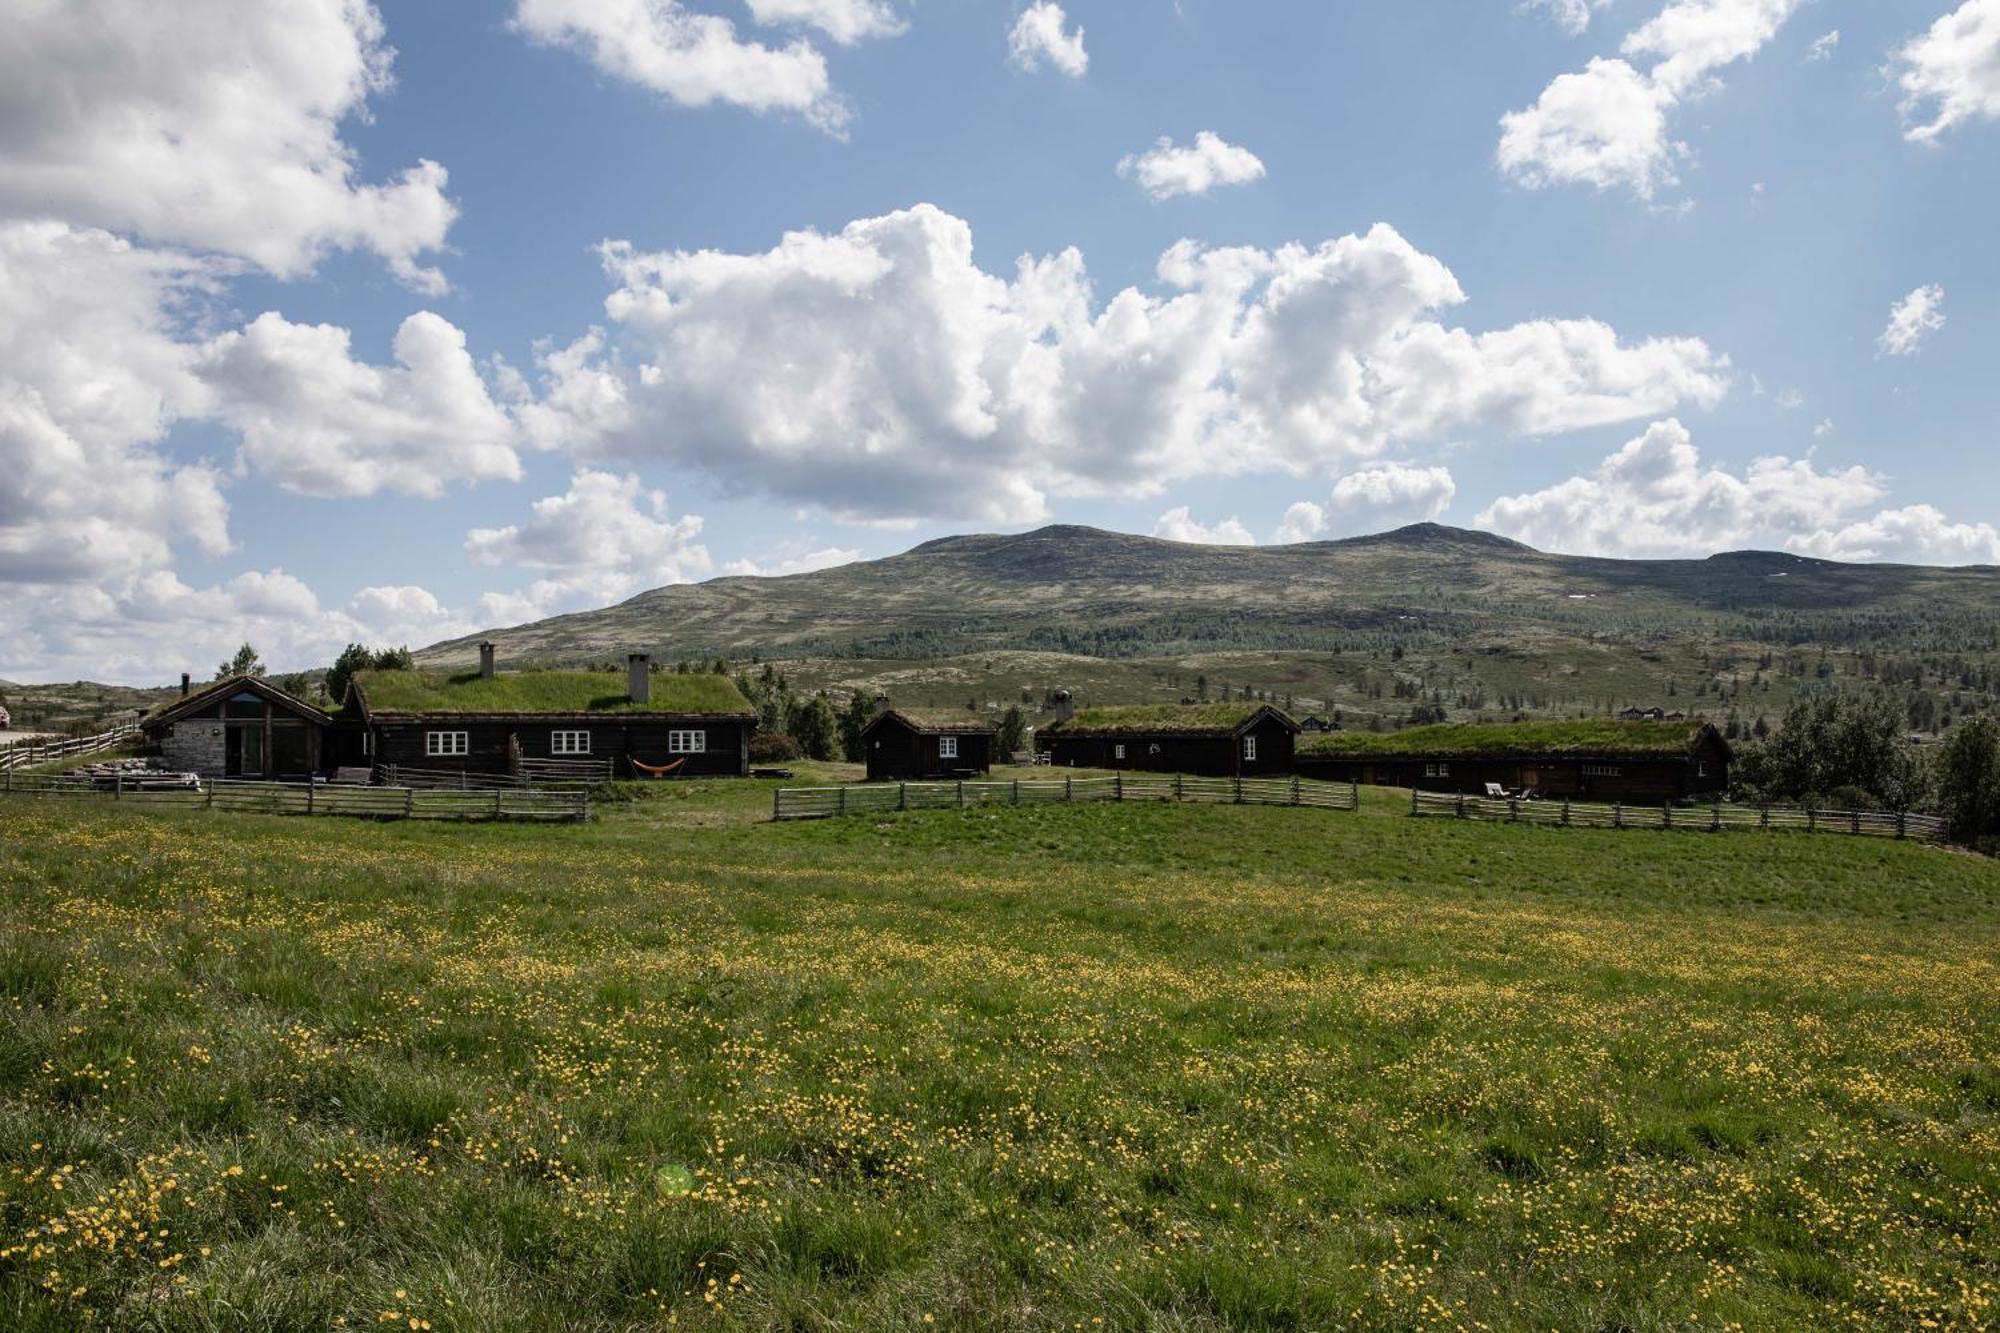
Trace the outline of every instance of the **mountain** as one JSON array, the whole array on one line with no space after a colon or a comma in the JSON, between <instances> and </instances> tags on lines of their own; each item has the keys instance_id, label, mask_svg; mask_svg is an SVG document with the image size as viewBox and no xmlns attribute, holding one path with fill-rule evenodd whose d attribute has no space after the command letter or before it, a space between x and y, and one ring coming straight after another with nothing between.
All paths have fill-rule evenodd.
<instances>
[{"instance_id":1,"label":"mountain","mask_svg":"<svg viewBox=\"0 0 2000 1333\"><path fill-rule=\"evenodd\" d=\"M470 664L480 638L491 638L508 661L586 662L647 650L666 660L751 657L927 660L995 651L1051 651L1105 658L1165 657L1224 650L1348 651L1465 642L1645 645L1671 638L1730 644L1986 656L2000 643L2000 569L1847 564L1775 552L1743 551L1694 560L1613 560L1549 554L1493 534L1423 523L1367 537L1269 547L1217 547L1060 524L1017 535L967 535L929 541L897 556L777 579L732 577L650 590L615 606L435 644L416 654L426 665Z\"/></svg>"}]
</instances>

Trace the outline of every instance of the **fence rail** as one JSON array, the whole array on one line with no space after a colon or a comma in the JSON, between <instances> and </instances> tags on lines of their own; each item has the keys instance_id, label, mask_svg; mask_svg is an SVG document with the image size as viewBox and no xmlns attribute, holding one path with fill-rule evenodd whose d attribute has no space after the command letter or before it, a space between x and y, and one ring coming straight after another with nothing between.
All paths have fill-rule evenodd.
<instances>
[{"instance_id":1,"label":"fence rail","mask_svg":"<svg viewBox=\"0 0 2000 1333\"><path fill-rule=\"evenodd\" d=\"M774 821L827 818L859 814L985 806L1138 801L1274 805L1350 811L1358 808L1358 789L1353 785L1309 781L1296 778L1206 778L1150 774L1052 780L876 783L806 788L783 788L773 792Z\"/></svg>"},{"instance_id":2,"label":"fence rail","mask_svg":"<svg viewBox=\"0 0 2000 1333\"><path fill-rule=\"evenodd\" d=\"M1753 830L1792 830L1937 842L1945 840L1947 829L1944 819L1900 812L1872 812L1719 805L1691 807L1581 803L1564 800L1528 801L1420 791L1412 793L1412 815L1554 826L1635 829L1677 828L1701 831Z\"/></svg>"},{"instance_id":3,"label":"fence rail","mask_svg":"<svg viewBox=\"0 0 2000 1333\"><path fill-rule=\"evenodd\" d=\"M494 774L472 773L456 770L436 770L397 765L380 765L375 771L376 780L383 786L414 788L424 790L470 791L523 790L530 785L524 777L504 773Z\"/></svg>"},{"instance_id":4,"label":"fence rail","mask_svg":"<svg viewBox=\"0 0 2000 1333\"><path fill-rule=\"evenodd\" d=\"M500 822L575 822L589 817L588 794L580 791L539 791L517 790L457 791L377 786L211 781L200 787L128 789L121 780L34 776L9 772L0 776L0 795L104 799L145 804L264 814Z\"/></svg>"},{"instance_id":5,"label":"fence rail","mask_svg":"<svg viewBox=\"0 0 2000 1333\"><path fill-rule=\"evenodd\" d=\"M0 751L0 773L56 761L65 758L87 755L115 748L140 735L137 724L127 723L93 736L12 746Z\"/></svg>"}]
</instances>

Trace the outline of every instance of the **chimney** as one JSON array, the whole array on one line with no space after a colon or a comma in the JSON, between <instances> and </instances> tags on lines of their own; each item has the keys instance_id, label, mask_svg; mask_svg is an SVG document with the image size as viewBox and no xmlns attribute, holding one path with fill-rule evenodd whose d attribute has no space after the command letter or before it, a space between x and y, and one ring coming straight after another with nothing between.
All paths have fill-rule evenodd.
<instances>
[{"instance_id":1,"label":"chimney","mask_svg":"<svg viewBox=\"0 0 2000 1333\"><path fill-rule=\"evenodd\" d=\"M874 698L874 714L879 716L890 711L891 701L888 695L884 693L878 693Z\"/></svg>"},{"instance_id":2,"label":"chimney","mask_svg":"<svg viewBox=\"0 0 2000 1333\"><path fill-rule=\"evenodd\" d=\"M479 675L485 679L491 679L496 675L495 656L495 645L490 641L483 641L478 645L479 653Z\"/></svg>"},{"instance_id":3,"label":"chimney","mask_svg":"<svg viewBox=\"0 0 2000 1333\"><path fill-rule=\"evenodd\" d=\"M181 676L180 689L181 697L188 697L191 691L191 677L189 673L184 672Z\"/></svg>"},{"instance_id":4,"label":"chimney","mask_svg":"<svg viewBox=\"0 0 2000 1333\"><path fill-rule=\"evenodd\" d=\"M1066 721L1073 717L1075 709L1072 693L1065 688L1056 692L1054 700L1056 719L1060 721Z\"/></svg>"},{"instance_id":5,"label":"chimney","mask_svg":"<svg viewBox=\"0 0 2000 1333\"><path fill-rule=\"evenodd\" d=\"M631 653L628 657L628 696L631 703L642 705L650 703L650 679L651 659L649 654Z\"/></svg>"}]
</instances>

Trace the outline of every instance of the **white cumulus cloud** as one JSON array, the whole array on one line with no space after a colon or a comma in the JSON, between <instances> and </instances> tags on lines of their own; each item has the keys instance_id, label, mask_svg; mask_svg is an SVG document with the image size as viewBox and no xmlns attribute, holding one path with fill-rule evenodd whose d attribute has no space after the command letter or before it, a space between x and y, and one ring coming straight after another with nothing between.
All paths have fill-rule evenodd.
<instances>
[{"instance_id":1,"label":"white cumulus cloud","mask_svg":"<svg viewBox=\"0 0 2000 1333\"><path fill-rule=\"evenodd\" d=\"M1588 555L1621 556L1704 555L1766 539L1806 538L1836 526L1886 493L1883 479L1861 467L1821 472L1811 460L1771 456L1754 459L1741 474L1704 463L1689 431L1676 419L1657 422L1587 474L1576 476L1541 491L1497 499L1476 518L1477 525L1543 549Z\"/></svg>"},{"instance_id":2,"label":"white cumulus cloud","mask_svg":"<svg viewBox=\"0 0 2000 1333\"><path fill-rule=\"evenodd\" d=\"M526 522L495 528L479 528L467 533L466 549L476 563L538 571L542 576L520 591L487 595L481 602L481 612L494 622L512 623L616 602L647 588L708 577L713 571L713 558L699 539L704 524L700 516L672 516L665 492L644 487L637 477L583 468L575 473L565 494L537 499Z\"/></svg>"},{"instance_id":3,"label":"white cumulus cloud","mask_svg":"<svg viewBox=\"0 0 2000 1333\"><path fill-rule=\"evenodd\" d=\"M1727 361L1696 338L1625 341L1599 321L1544 319L1479 333L1448 325L1439 315L1467 299L1448 269L1385 225L1313 247L1208 250L1185 241L1161 256L1158 293L1129 288L1097 301L1080 252L1020 260L1010 281L975 265L970 226L934 207L921 206L826 233L792 232L766 253L641 252L621 242L605 246L610 327L543 357L539 400L521 414L536 444L566 446L584 457L698 466L726 485L860 519L955 518L1014 523L1045 517L1050 495L1148 497L1175 480L1199 475L1342 470L1397 443L1471 432L1540 436L1716 402L1727 388Z\"/></svg>"},{"instance_id":4,"label":"white cumulus cloud","mask_svg":"<svg viewBox=\"0 0 2000 1333\"><path fill-rule=\"evenodd\" d=\"M1942 311L1944 292L1942 286L1931 284L1917 287L1892 307L1889 320L1876 342L1882 355L1907 356L1915 354L1929 337L1944 326L1947 318Z\"/></svg>"},{"instance_id":5,"label":"white cumulus cloud","mask_svg":"<svg viewBox=\"0 0 2000 1333\"><path fill-rule=\"evenodd\" d=\"M2000 0L1969 0L1957 9L1937 19L1930 29L1901 46L1892 57L1891 72L1902 93L1901 111L1907 121L1927 115L1929 120L1907 125L1904 137L1917 142L1933 142L1952 128L1971 121L2000 119Z\"/></svg>"},{"instance_id":6,"label":"white cumulus cloud","mask_svg":"<svg viewBox=\"0 0 2000 1333\"><path fill-rule=\"evenodd\" d=\"M1336 480L1326 506L1306 500L1291 505L1281 520L1276 540L1283 543L1380 530L1439 519L1449 507L1456 494L1456 484L1449 470L1441 466L1419 466L1390 461L1351 473Z\"/></svg>"},{"instance_id":7,"label":"white cumulus cloud","mask_svg":"<svg viewBox=\"0 0 2000 1333\"><path fill-rule=\"evenodd\" d=\"M825 33L830 40L847 46L863 39L898 35L907 29L907 22L887 0L746 0L752 16L758 23L768 26L791 24L811 26Z\"/></svg>"},{"instance_id":8,"label":"white cumulus cloud","mask_svg":"<svg viewBox=\"0 0 2000 1333\"><path fill-rule=\"evenodd\" d=\"M540 44L577 50L603 72L645 88L679 105L697 107L720 103L756 111L794 113L833 133L841 133L850 115L847 105L833 90L824 56L809 42L799 39L779 48L741 39L729 19L689 10L675 0L518 0L513 22L517 30ZM823 17L846 6L777 4L769 12L809 10Z\"/></svg>"},{"instance_id":9,"label":"white cumulus cloud","mask_svg":"<svg viewBox=\"0 0 2000 1333\"><path fill-rule=\"evenodd\" d=\"M1019 69L1032 72L1045 64L1072 78L1081 78L1087 72L1088 58L1084 44L1084 30L1080 25L1068 31L1065 11L1053 0L1035 0L1017 18L1009 36L1010 58Z\"/></svg>"},{"instance_id":10,"label":"white cumulus cloud","mask_svg":"<svg viewBox=\"0 0 2000 1333\"><path fill-rule=\"evenodd\" d=\"M1118 164L1119 175L1135 179L1154 200L1164 200L1178 196L1202 195L1218 186L1239 185L1262 179L1267 172L1262 161L1251 151L1228 143L1212 132L1200 131L1191 146L1177 146L1170 137L1161 137L1153 148L1142 154L1126 156Z\"/></svg>"},{"instance_id":11,"label":"white cumulus cloud","mask_svg":"<svg viewBox=\"0 0 2000 1333\"><path fill-rule=\"evenodd\" d=\"M2000 565L2000 531L1988 523L1954 523L1934 507L1920 504L1882 512L1834 530L1794 536L1786 543L1791 549L1828 559L1865 562L1878 561L1950 566Z\"/></svg>"},{"instance_id":12,"label":"white cumulus cloud","mask_svg":"<svg viewBox=\"0 0 2000 1333\"><path fill-rule=\"evenodd\" d=\"M12 6L0 34L0 211L135 234L154 242L239 256L283 278L307 274L329 249L374 251L408 284L430 292L444 287L443 275L420 260L441 247L457 210L445 193L446 171L434 161L420 160L389 181L363 182L339 125L365 113L369 97L389 90L391 54L377 10L362 0L301 0L283 5L225 3L221 0L69 0Z\"/></svg>"},{"instance_id":13,"label":"white cumulus cloud","mask_svg":"<svg viewBox=\"0 0 2000 1333\"><path fill-rule=\"evenodd\" d=\"M1809 46L1806 57L1807 63L1816 63L1831 59L1841 41L1841 32L1835 28L1815 39Z\"/></svg>"},{"instance_id":14,"label":"white cumulus cloud","mask_svg":"<svg viewBox=\"0 0 2000 1333\"><path fill-rule=\"evenodd\" d=\"M1677 163L1687 154L1686 146L1670 136L1669 117L1678 107L1712 87L1716 70L1754 55L1782 26L1802 0L1676 0L1624 39L1620 58L1595 58L1580 72L1561 75L1550 83L1532 107L1503 115L1497 162L1504 174L1530 188L1579 183L1603 190L1623 186L1645 200L1677 182ZM1654 61L1644 73L1633 63L1650 57Z\"/></svg>"},{"instance_id":15,"label":"white cumulus cloud","mask_svg":"<svg viewBox=\"0 0 2000 1333\"><path fill-rule=\"evenodd\" d=\"M1209 527L1192 518L1190 506L1180 506L1161 513L1152 530L1152 536L1175 541L1200 544L1248 546L1257 544L1255 538L1244 524L1233 516Z\"/></svg>"}]
</instances>

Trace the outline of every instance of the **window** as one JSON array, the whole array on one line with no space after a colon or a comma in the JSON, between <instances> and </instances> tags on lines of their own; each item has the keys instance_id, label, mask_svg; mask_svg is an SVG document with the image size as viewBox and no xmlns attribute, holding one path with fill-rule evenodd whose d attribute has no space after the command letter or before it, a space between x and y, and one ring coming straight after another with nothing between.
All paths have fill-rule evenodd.
<instances>
[{"instance_id":1,"label":"window","mask_svg":"<svg viewBox=\"0 0 2000 1333\"><path fill-rule=\"evenodd\" d=\"M939 740L938 754L940 759L956 759L958 755L958 738L954 736L941 736Z\"/></svg>"},{"instance_id":2,"label":"window","mask_svg":"<svg viewBox=\"0 0 2000 1333\"><path fill-rule=\"evenodd\" d=\"M1126 747L1122 744L1116 744L1114 747L1114 759L1119 760L1125 759L1126 755Z\"/></svg>"},{"instance_id":3,"label":"window","mask_svg":"<svg viewBox=\"0 0 2000 1333\"><path fill-rule=\"evenodd\" d=\"M1583 769L1584 776L1595 777L1618 777L1622 775L1622 768L1614 765L1592 764L1584 764Z\"/></svg>"},{"instance_id":4,"label":"window","mask_svg":"<svg viewBox=\"0 0 2000 1333\"><path fill-rule=\"evenodd\" d=\"M1255 761L1257 757L1257 747L1255 735L1244 736L1243 747L1243 758L1247 761Z\"/></svg>"},{"instance_id":5,"label":"window","mask_svg":"<svg viewBox=\"0 0 2000 1333\"><path fill-rule=\"evenodd\" d=\"M427 757L466 756L469 752L469 733L462 731L432 731L425 734L425 752Z\"/></svg>"},{"instance_id":6,"label":"window","mask_svg":"<svg viewBox=\"0 0 2000 1333\"><path fill-rule=\"evenodd\" d=\"M1706 761L1697 761L1697 772L1695 776L1705 778L1708 776L1708 766Z\"/></svg>"},{"instance_id":7,"label":"window","mask_svg":"<svg viewBox=\"0 0 2000 1333\"><path fill-rule=\"evenodd\" d=\"M1450 773L1449 763L1435 762L1426 764L1426 777L1447 777Z\"/></svg>"},{"instance_id":8,"label":"window","mask_svg":"<svg viewBox=\"0 0 2000 1333\"><path fill-rule=\"evenodd\" d=\"M701 730L673 730L669 732L668 754L700 754L706 752L706 732Z\"/></svg>"},{"instance_id":9,"label":"window","mask_svg":"<svg viewBox=\"0 0 2000 1333\"><path fill-rule=\"evenodd\" d=\"M554 756L566 756L589 755L591 751L591 733L587 731L565 731L559 730L552 732L551 751Z\"/></svg>"}]
</instances>

